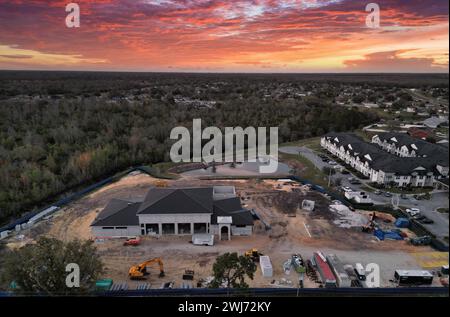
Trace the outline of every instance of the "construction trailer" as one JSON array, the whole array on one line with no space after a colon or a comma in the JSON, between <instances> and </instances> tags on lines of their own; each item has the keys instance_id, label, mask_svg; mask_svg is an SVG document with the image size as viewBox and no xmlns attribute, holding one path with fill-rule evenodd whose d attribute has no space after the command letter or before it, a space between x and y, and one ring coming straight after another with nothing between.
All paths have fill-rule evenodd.
<instances>
[{"instance_id":1,"label":"construction trailer","mask_svg":"<svg viewBox=\"0 0 450 317\"><path fill-rule=\"evenodd\" d=\"M214 235L212 234L194 234L192 237L192 242L194 245L213 246L214 244Z\"/></svg>"},{"instance_id":2,"label":"construction trailer","mask_svg":"<svg viewBox=\"0 0 450 317\"><path fill-rule=\"evenodd\" d=\"M402 285L431 285L433 282L433 275L431 272L424 270L396 270L394 274L395 281L401 286Z\"/></svg>"},{"instance_id":3,"label":"construction trailer","mask_svg":"<svg viewBox=\"0 0 450 317\"><path fill-rule=\"evenodd\" d=\"M260 256L259 259L259 261L263 277L272 277L273 275L273 269L271 261L269 256Z\"/></svg>"},{"instance_id":4,"label":"construction trailer","mask_svg":"<svg viewBox=\"0 0 450 317\"><path fill-rule=\"evenodd\" d=\"M325 288L335 288L337 285L336 279L334 275L331 270L330 266L328 264L325 256L319 251L315 252L314 252L312 260L314 265L316 268L319 274L323 284Z\"/></svg>"},{"instance_id":5,"label":"construction trailer","mask_svg":"<svg viewBox=\"0 0 450 317\"><path fill-rule=\"evenodd\" d=\"M351 280L339 258L335 255L331 254L325 257L336 279L338 288L339 287L345 287L343 288L351 287Z\"/></svg>"},{"instance_id":6,"label":"construction trailer","mask_svg":"<svg viewBox=\"0 0 450 317\"><path fill-rule=\"evenodd\" d=\"M306 199L302 201L302 209L305 210L310 211L314 211L315 205L315 201L310 200L306 200Z\"/></svg>"}]
</instances>

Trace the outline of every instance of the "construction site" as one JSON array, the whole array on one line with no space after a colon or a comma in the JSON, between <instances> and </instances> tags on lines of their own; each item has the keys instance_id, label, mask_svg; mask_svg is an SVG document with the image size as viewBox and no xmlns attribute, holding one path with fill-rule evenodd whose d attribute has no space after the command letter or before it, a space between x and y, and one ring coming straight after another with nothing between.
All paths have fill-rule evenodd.
<instances>
[{"instance_id":1,"label":"construction site","mask_svg":"<svg viewBox=\"0 0 450 317\"><path fill-rule=\"evenodd\" d=\"M133 172L113 183L107 185L60 209L31 226L12 234L5 239L7 248L14 249L35 241L41 236L50 236L64 241L93 239L105 268L104 280L99 281L99 289L118 290L207 287L212 278L212 267L217 256L229 252L234 252L254 258L257 268L254 279L246 282L253 288L371 287L364 282L364 268L373 262L380 267L380 279L378 287L398 287L399 283L394 276L397 270L429 271L434 276L430 285L437 286L448 285L448 276L441 274L442 267L448 266L448 252L438 252L428 245L414 245L411 241L417 237L410 229L396 227L396 218L387 213L364 210L351 210L341 202L332 200L326 195L314 190L309 186L287 179L206 179L182 174L175 180L161 180L140 172ZM216 234L213 245L195 245L192 235L149 234L126 237L100 237L93 235L91 225L108 203L113 199L127 200L144 198L149 188L190 188L220 186L234 187L244 209L251 211L254 218L252 232L248 235L234 235L227 239L218 239ZM395 232L401 239L389 238ZM384 237L373 233L377 230L384 233Z\"/></svg>"}]
</instances>

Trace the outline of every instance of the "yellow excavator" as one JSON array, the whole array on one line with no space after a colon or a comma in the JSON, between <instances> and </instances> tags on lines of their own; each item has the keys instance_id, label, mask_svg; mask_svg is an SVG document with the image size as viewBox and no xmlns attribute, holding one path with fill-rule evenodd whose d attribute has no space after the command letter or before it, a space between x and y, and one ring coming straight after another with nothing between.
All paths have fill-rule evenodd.
<instances>
[{"instance_id":1,"label":"yellow excavator","mask_svg":"<svg viewBox=\"0 0 450 317\"><path fill-rule=\"evenodd\" d=\"M260 257L260 256L264 255L262 253L257 250L259 249L253 248L251 249L246 251L244 255L247 257L251 258L254 262L258 262Z\"/></svg>"},{"instance_id":2,"label":"yellow excavator","mask_svg":"<svg viewBox=\"0 0 450 317\"><path fill-rule=\"evenodd\" d=\"M156 263L159 265L160 272L159 277L164 277L165 275L163 265L161 258L155 258L144 262L137 265L132 266L129 270L129 275L130 279L134 280L145 279L147 275L151 274L147 272L147 266Z\"/></svg>"}]
</instances>

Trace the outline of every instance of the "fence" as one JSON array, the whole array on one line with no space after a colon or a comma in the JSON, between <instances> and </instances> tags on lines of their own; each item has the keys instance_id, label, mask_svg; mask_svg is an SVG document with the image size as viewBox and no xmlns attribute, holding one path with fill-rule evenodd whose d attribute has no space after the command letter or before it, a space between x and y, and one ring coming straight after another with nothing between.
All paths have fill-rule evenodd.
<instances>
[{"instance_id":1,"label":"fence","mask_svg":"<svg viewBox=\"0 0 450 317\"><path fill-rule=\"evenodd\" d=\"M14 230L16 226L26 223L37 215L44 212L48 209L52 209L55 211L60 208L86 195L87 194L115 181L134 171L139 171L153 176L154 172L152 168L144 166L137 167L133 167L109 177L104 179L81 190L67 196L61 199L50 205L44 207L35 211L30 212L20 218L13 221L7 225L0 228L0 232ZM48 213L44 215L49 215Z\"/></svg>"},{"instance_id":2,"label":"fence","mask_svg":"<svg viewBox=\"0 0 450 317\"><path fill-rule=\"evenodd\" d=\"M103 297L145 297L168 296L176 297L177 296L189 296L196 297L209 296L232 297L283 296L298 296L305 297L312 296L317 297L324 296L343 297L366 296L382 297L389 296L449 296L448 288L442 287L396 287L394 288L335 288L331 289L323 288L270 288L226 289L222 288L216 289L212 288L170 289L121 290L92 293L91 295ZM15 296L14 292L0 292L0 297L7 297ZM31 296L42 296L38 294L27 294Z\"/></svg>"}]
</instances>

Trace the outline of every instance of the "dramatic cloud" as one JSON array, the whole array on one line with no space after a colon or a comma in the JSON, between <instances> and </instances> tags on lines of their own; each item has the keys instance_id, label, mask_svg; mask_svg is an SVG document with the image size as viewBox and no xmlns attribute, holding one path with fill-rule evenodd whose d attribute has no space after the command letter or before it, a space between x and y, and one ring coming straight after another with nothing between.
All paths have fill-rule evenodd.
<instances>
[{"instance_id":1,"label":"dramatic cloud","mask_svg":"<svg viewBox=\"0 0 450 317\"><path fill-rule=\"evenodd\" d=\"M349 60L344 62L349 69L355 69L364 72L380 72L380 70L389 71L410 73L411 72L425 72L438 71L442 70L441 65L434 65L434 58L415 58L401 57L401 53L407 53L407 51L389 51L387 52L379 52L366 55L364 59L354 60Z\"/></svg>"},{"instance_id":2,"label":"dramatic cloud","mask_svg":"<svg viewBox=\"0 0 450 317\"><path fill-rule=\"evenodd\" d=\"M311 71L355 71L367 69L369 60L375 58L380 71L403 71L406 62L412 71L423 71L427 67L432 71L448 71L448 2L439 0L426 1L382 0L378 1L381 8L381 29L370 29L365 26L365 3L348 0L241 0L232 1L220 0L78 0L81 10L81 27L69 29L65 25L65 6L68 1L54 0L0 0L0 68L91 69L157 71L290 71L294 72ZM375 52L394 52L394 58L371 55Z\"/></svg>"}]
</instances>

